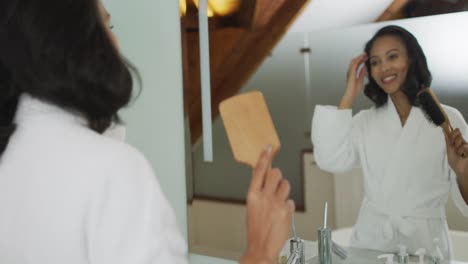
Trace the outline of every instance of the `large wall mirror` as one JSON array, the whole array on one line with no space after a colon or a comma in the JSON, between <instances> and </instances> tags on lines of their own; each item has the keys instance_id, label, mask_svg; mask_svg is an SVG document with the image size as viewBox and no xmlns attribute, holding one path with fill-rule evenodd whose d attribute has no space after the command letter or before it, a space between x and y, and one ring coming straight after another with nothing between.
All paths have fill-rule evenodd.
<instances>
[{"instance_id":1,"label":"large wall mirror","mask_svg":"<svg viewBox=\"0 0 468 264\"><path fill-rule=\"evenodd\" d=\"M275 164L291 182L292 191L291 195L297 206L296 218L297 231L302 238L316 241L316 229L321 225L323 204L328 201L330 208L330 223L333 229L347 230L355 224L363 193L362 173L359 168L339 175L320 170L315 163L313 147L310 138L312 113L316 105L337 105L345 89L346 72L351 59L362 52L365 44L379 28L389 24L402 26L414 34L424 50L433 78L432 88L442 102L458 109L467 120L468 116L468 34L466 30L468 23L468 12L454 13L348 26L336 26L331 29L296 30L287 32L276 45L257 70L242 87L239 93L260 89L265 97L282 144L282 148L275 160ZM188 196L189 243L191 252L231 259L238 259L245 246L245 196L250 178L250 169L234 161L221 119L215 118L213 124L214 162L203 162L203 148L200 140L188 144ZM468 239L468 219L463 217L450 200L446 210L449 229L458 231ZM363 94L352 109L354 113L373 105ZM464 240L461 239L454 246L462 249ZM191 131L187 131L187 142L190 142Z\"/></svg>"}]
</instances>

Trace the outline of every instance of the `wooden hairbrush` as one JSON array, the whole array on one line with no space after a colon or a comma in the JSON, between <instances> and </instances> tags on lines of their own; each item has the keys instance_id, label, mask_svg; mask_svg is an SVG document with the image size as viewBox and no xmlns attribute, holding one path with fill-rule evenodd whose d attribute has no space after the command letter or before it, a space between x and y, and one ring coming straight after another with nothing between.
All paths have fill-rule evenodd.
<instances>
[{"instance_id":1,"label":"wooden hairbrush","mask_svg":"<svg viewBox=\"0 0 468 264\"><path fill-rule=\"evenodd\" d=\"M236 161L254 168L261 153L266 145L271 145L273 154L277 153L281 145L264 97L262 93L258 91L253 91L231 97L221 102L219 108L233 154Z\"/></svg>"},{"instance_id":2,"label":"wooden hairbrush","mask_svg":"<svg viewBox=\"0 0 468 264\"><path fill-rule=\"evenodd\" d=\"M432 91L428 88L423 88L417 95L422 108L423 112L428 120L435 125L441 127L446 135L447 135L453 131L453 128L446 113L443 109L439 101ZM461 157L468 157L468 153L462 153Z\"/></svg>"}]
</instances>

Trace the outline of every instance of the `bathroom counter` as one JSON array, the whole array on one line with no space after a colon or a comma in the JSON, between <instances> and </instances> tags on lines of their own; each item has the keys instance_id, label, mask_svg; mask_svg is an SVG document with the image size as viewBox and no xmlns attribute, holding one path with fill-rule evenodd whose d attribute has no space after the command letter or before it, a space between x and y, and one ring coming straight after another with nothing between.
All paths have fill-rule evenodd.
<instances>
[{"instance_id":1,"label":"bathroom counter","mask_svg":"<svg viewBox=\"0 0 468 264\"><path fill-rule=\"evenodd\" d=\"M385 259L379 259L376 257L388 253L385 252L370 250L361 249L345 247L345 249L348 253L348 257L344 260L332 253L333 264L376 264L385 263ZM317 241L311 241L305 240L304 243L306 264L318 264L318 248ZM289 242L286 243L280 255L280 263L285 263L288 255L289 255ZM419 259L415 256L410 256L410 264L415 264L419 263ZM468 262L456 261L455 260L445 264L468 264ZM429 258L426 257L424 263L430 263ZM398 264L396 255L394 258L394 263Z\"/></svg>"},{"instance_id":2,"label":"bathroom counter","mask_svg":"<svg viewBox=\"0 0 468 264\"><path fill-rule=\"evenodd\" d=\"M195 254L190 254L189 261L190 264L236 264L239 262L228 260L222 259L206 256L199 255Z\"/></svg>"},{"instance_id":3,"label":"bathroom counter","mask_svg":"<svg viewBox=\"0 0 468 264\"><path fill-rule=\"evenodd\" d=\"M369 250L350 248L345 248L348 252L348 257L344 260L343 260L334 254L332 258L334 264L368 264L385 263L385 259L378 259L377 256L384 254L384 252ZM318 257L316 256L305 262L308 264L318 264ZM409 263L414 264L419 263L419 258L415 256L411 256ZM450 264L468 264L468 263L464 262L456 261L451 261ZM394 264L398 264L397 258L395 255L394 260ZM431 263L427 257L423 263ZM443 262L448 264L448 262Z\"/></svg>"}]
</instances>

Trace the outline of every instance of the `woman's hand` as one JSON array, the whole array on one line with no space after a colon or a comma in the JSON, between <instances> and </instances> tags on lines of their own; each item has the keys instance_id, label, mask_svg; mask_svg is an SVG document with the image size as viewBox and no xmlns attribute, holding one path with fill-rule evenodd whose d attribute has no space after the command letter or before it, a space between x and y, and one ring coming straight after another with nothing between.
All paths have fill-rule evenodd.
<instances>
[{"instance_id":1,"label":"woman's hand","mask_svg":"<svg viewBox=\"0 0 468 264\"><path fill-rule=\"evenodd\" d=\"M463 177L468 183L468 157L465 156L468 152L468 143L464 139L459 129L457 128L447 135L446 134L447 155L448 161L450 166L459 177Z\"/></svg>"},{"instance_id":2,"label":"woman's hand","mask_svg":"<svg viewBox=\"0 0 468 264\"><path fill-rule=\"evenodd\" d=\"M355 98L361 91L363 87L364 79L366 72L366 67L358 68L368 59L367 54L364 53L356 57L352 60L349 66L347 74L347 83L345 93L339 106L340 110L341 109L351 108L353 102Z\"/></svg>"},{"instance_id":3,"label":"woman's hand","mask_svg":"<svg viewBox=\"0 0 468 264\"><path fill-rule=\"evenodd\" d=\"M247 248L240 262L242 264L276 264L280 251L284 245L290 234L291 222L295 207L293 201L288 199L290 190L290 186L287 180L283 178L281 171L278 169L271 169L272 155L271 146L263 152L254 170L247 197L247 235L248 243Z\"/></svg>"}]
</instances>

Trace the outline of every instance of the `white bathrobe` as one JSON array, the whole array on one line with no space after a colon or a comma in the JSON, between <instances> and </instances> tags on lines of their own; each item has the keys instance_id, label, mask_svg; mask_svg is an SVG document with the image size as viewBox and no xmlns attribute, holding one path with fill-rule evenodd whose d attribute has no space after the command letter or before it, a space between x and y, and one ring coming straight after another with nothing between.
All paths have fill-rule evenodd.
<instances>
[{"instance_id":1,"label":"white bathrobe","mask_svg":"<svg viewBox=\"0 0 468 264\"><path fill-rule=\"evenodd\" d=\"M315 160L320 168L333 173L344 172L356 167L361 167L364 175L364 198L351 241L353 247L364 248L395 252L399 244L406 245L411 253L422 247L432 252L434 238L438 239L440 248L446 258L451 257L451 246L448 236L448 229L445 217L445 207L450 192L455 203L462 213L468 218L468 207L462 197L456 180L456 176L447 163L445 140L442 129L431 124L425 117L421 109L414 106L403 128L393 102L389 99L387 104L379 108L373 108L362 111L352 117L352 110L342 110L329 106L316 106L312 123L312 138ZM452 125L456 128L460 128L465 138L468 138L468 127L459 111L451 107L444 106Z\"/></svg>"},{"instance_id":2,"label":"white bathrobe","mask_svg":"<svg viewBox=\"0 0 468 264\"><path fill-rule=\"evenodd\" d=\"M11 138L8 147L0 159L0 263L17 264L155 264L163 263L180 264L188 264L186 245L178 229L173 211L161 190L158 182L149 163L140 152L123 142L95 133L84 125L84 120L75 115L25 95L21 97L15 120L18 126Z\"/></svg>"}]
</instances>

